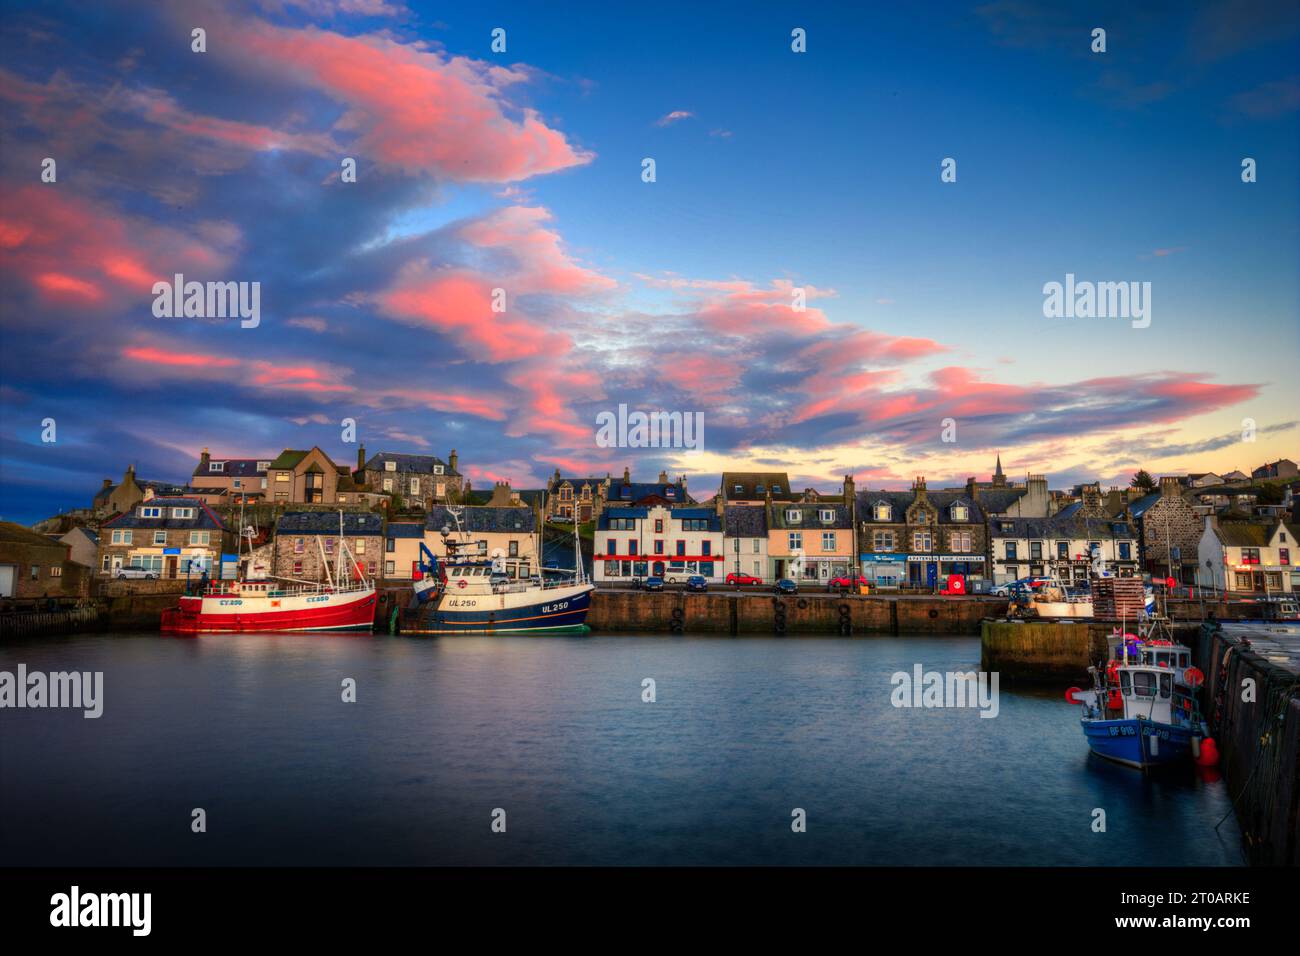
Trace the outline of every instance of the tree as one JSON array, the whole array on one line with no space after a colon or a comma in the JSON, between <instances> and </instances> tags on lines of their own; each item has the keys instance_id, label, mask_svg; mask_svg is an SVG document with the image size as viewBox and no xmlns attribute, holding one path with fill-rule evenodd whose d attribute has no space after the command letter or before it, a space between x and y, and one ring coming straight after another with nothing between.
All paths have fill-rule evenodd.
<instances>
[{"instance_id":1,"label":"tree","mask_svg":"<svg viewBox=\"0 0 1300 956\"><path fill-rule=\"evenodd\" d=\"M1134 475L1130 483L1130 486L1141 491L1145 494L1153 493L1157 488L1156 482L1148 472L1144 469L1140 469Z\"/></svg>"}]
</instances>

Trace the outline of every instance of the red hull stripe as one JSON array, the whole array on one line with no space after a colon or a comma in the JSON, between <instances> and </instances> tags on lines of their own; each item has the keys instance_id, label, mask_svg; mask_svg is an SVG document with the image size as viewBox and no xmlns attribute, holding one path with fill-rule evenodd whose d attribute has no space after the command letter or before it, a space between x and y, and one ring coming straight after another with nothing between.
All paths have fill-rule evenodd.
<instances>
[{"instance_id":1,"label":"red hull stripe","mask_svg":"<svg viewBox=\"0 0 1300 956\"><path fill-rule=\"evenodd\" d=\"M297 611L260 612L214 615L187 613L178 608L164 612L162 626L164 630L182 633L209 632L324 630L373 627L375 613L376 599L372 594L366 599L336 608L314 608Z\"/></svg>"}]
</instances>

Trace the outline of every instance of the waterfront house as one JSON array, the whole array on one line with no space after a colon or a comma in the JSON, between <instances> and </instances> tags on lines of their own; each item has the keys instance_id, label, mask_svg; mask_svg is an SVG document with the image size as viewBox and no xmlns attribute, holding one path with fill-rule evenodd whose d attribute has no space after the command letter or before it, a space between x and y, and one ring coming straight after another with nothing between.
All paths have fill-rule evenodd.
<instances>
[{"instance_id":1,"label":"waterfront house","mask_svg":"<svg viewBox=\"0 0 1300 956\"><path fill-rule=\"evenodd\" d=\"M404 581L417 579L422 576L418 566L420 557L419 546L423 543L425 535L425 521L389 521L385 528L383 577L388 580Z\"/></svg>"},{"instance_id":2,"label":"waterfront house","mask_svg":"<svg viewBox=\"0 0 1300 956\"><path fill-rule=\"evenodd\" d=\"M463 503L465 487L464 477L458 470L458 454L453 448L446 461L436 456L382 452L366 459L364 445L358 451L358 469L355 475L356 481L369 492L381 494L393 499L400 499L405 507L427 511L435 505Z\"/></svg>"},{"instance_id":3,"label":"waterfront house","mask_svg":"<svg viewBox=\"0 0 1300 956\"><path fill-rule=\"evenodd\" d=\"M189 493L213 505L250 503L262 500L267 495L268 483L268 471L272 463L272 459L230 458L214 458L206 447L201 452L200 459L191 477Z\"/></svg>"},{"instance_id":4,"label":"waterfront house","mask_svg":"<svg viewBox=\"0 0 1300 956\"><path fill-rule=\"evenodd\" d=\"M1283 520L1259 521L1221 521L1211 514L1206 518L1197 553L1196 584L1216 590L1249 595L1291 593L1297 588L1295 559L1296 551L1296 527Z\"/></svg>"},{"instance_id":5,"label":"waterfront house","mask_svg":"<svg viewBox=\"0 0 1300 956\"><path fill-rule=\"evenodd\" d=\"M1295 462L1289 459L1280 459L1274 462L1268 463L1252 470L1252 478L1258 479L1265 478L1293 478L1300 474L1300 470Z\"/></svg>"},{"instance_id":6,"label":"waterfront house","mask_svg":"<svg viewBox=\"0 0 1300 956\"><path fill-rule=\"evenodd\" d=\"M89 569L73 560L69 544L38 533L14 523L0 521L0 598L85 597L89 592Z\"/></svg>"},{"instance_id":7,"label":"waterfront house","mask_svg":"<svg viewBox=\"0 0 1300 956\"><path fill-rule=\"evenodd\" d=\"M609 504L597 519L593 577L597 583L655 576L679 581L697 573L713 584L725 577L723 524L716 510L704 507L669 507L663 504L633 507Z\"/></svg>"},{"instance_id":8,"label":"waterfront house","mask_svg":"<svg viewBox=\"0 0 1300 956\"><path fill-rule=\"evenodd\" d=\"M1194 583L1197 569L1197 555L1203 531L1203 517L1197 513L1190 496L1186 496L1177 476L1160 477L1158 492L1144 496L1128 503L1124 511L1125 519L1135 526L1138 532L1140 566L1143 571L1160 577L1171 576L1181 583Z\"/></svg>"},{"instance_id":9,"label":"waterfront house","mask_svg":"<svg viewBox=\"0 0 1300 956\"><path fill-rule=\"evenodd\" d=\"M621 480L612 480L607 489L606 500L609 505L636 506L663 505L669 507L678 505L695 503L688 495L686 487L687 480L685 476L681 476L675 481L670 481L666 473L661 471L656 482L632 482L629 469L625 468L624 474Z\"/></svg>"},{"instance_id":10,"label":"waterfront house","mask_svg":"<svg viewBox=\"0 0 1300 956\"><path fill-rule=\"evenodd\" d=\"M457 556L480 560L492 560L500 572L512 578L528 578L538 573L542 563L539 557L537 512L524 505L504 506L493 505L454 507L436 505L427 512L422 539L432 553L441 559L446 557L449 550L455 550Z\"/></svg>"},{"instance_id":11,"label":"waterfront house","mask_svg":"<svg viewBox=\"0 0 1300 956\"><path fill-rule=\"evenodd\" d=\"M369 512L320 511L293 511L282 514L276 522L271 573L276 577L312 582L328 582L338 566L339 541L343 540L356 563L370 580L379 575L385 547L384 521L381 515ZM345 580L356 577L356 569L345 555L343 561Z\"/></svg>"},{"instance_id":12,"label":"waterfront house","mask_svg":"<svg viewBox=\"0 0 1300 956\"><path fill-rule=\"evenodd\" d=\"M726 556L723 574L734 573L755 576L769 584L772 580L768 549L769 531L767 523L768 507L758 505L719 505L722 509L724 551Z\"/></svg>"},{"instance_id":13,"label":"waterfront house","mask_svg":"<svg viewBox=\"0 0 1300 956\"><path fill-rule=\"evenodd\" d=\"M557 468L547 487L545 520L572 522L585 523L599 517L605 503L611 481L609 476L602 478L589 477L583 478L563 477Z\"/></svg>"},{"instance_id":14,"label":"waterfront house","mask_svg":"<svg viewBox=\"0 0 1300 956\"><path fill-rule=\"evenodd\" d=\"M1135 530L1127 522L1075 514L1044 518L1011 518L990 516L989 521L993 582L1000 584L1031 576L1054 575L1067 585L1085 586L1092 572L1094 554L1101 559L1104 570L1113 576L1130 577L1138 574L1138 550Z\"/></svg>"},{"instance_id":15,"label":"waterfront house","mask_svg":"<svg viewBox=\"0 0 1300 956\"><path fill-rule=\"evenodd\" d=\"M111 576L115 570L125 567L139 567L155 573L162 579L181 579L199 576L205 571L212 577L218 577L223 555L236 554L236 536L206 503L194 497L154 496L140 502L131 509L104 522L99 531L97 568L100 575Z\"/></svg>"},{"instance_id":16,"label":"waterfront house","mask_svg":"<svg viewBox=\"0 0 1300 956\"><path fill-rule=\"evenodd\" d=\"M61 535L51 535L49 536L68 546L71 560L88 568L95 568L98 558L98 535L96 531L84 526L75 526Z\"/></svg>"},{"instance_id":17,"label":"waterfront house","mask_svg":"<svg viewBox=\"0 0 1300 956\"><path fill-rule=\"evenodd\" d=\"M266 497L269 502L280 505L299 504L313 504L358 503L360 499L354 480L348 467L335 464L318 446L307 450L285 449L267 468L268 487Z\"/></svg>"},{"instance_id":18,"label":"waterfront house","mask_svg":"<svg viewBox=\"0 0 1300 956\"><path fill-rule=\"evenodd\" d=\"M773 579L790 578L799 583L824 584L832 578L849 575L854 553L854 533L850 505L832 499L815 502L772 501L766 505L768 530L768 551Z\"/></svg>"},{"instance_id":19,"label":"waterfront house","mask_svg":"<svg viewBox=\"0 0 1300 956\"><path fill-rule=\"evenodd\" d=\"M928 492L924 477L918 477L909 492L867 491L857 492L858 544L862 572L872 586L888 588L902 585L934 589L950 574L961 574L972 580L987 578L987 532L981 500L987 495L972 480L963 491Z\"/></svg>"},{"instance_id":20,"label":"waterfront house","mask_svg":"<svg viewBox=\"0 0 1300 956\"><path fill-rule=\"evenodd\" d=\"M792 491L787 472L723 472L718 497L724 505L746 504L751 505L765 505L770 500L778 502L794 501L799 497Z\"/></svg>"}]
</instances>

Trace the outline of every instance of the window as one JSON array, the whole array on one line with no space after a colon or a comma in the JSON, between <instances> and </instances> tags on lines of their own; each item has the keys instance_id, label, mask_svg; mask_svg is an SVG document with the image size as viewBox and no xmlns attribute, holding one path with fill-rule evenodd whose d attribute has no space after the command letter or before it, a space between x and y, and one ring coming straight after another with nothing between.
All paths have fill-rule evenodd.
<instances>
[{"instance_id":1,"label":"window","mask_svg":"<svg viewBox=\"0 0 1300 956\"><path fill-rule=\"evenodd\" d=\"M893 551L895 547L895 533L892 531L875 531L873 537L873 551Z\"/></svg>"},{"instance_id":2,"label":"window","mask_svg":"<svg viewBox=\"0 0 1300 956\"><path fill-rule=\"evenodd\" d=\"M143 506L139 508L139 516L142 518L157 518L161 517L162 509L156 506L146 507Z\"/></svg>"},{"instance_id":3,"label":"window","mask_svg":"<svg viewBox=\"0 0 1300 956\"><path fill-rule=\"evenodd\" d=\"M190 533L189 541L190 545L203 545L205 546L210 544L210 532L206 531L194 531Z\"/></svg>"},{"instance_id":4,"label":"window","mask_svg":"<svg viewBox=\"0 0 1300 956\"><path fill-rule=\"evenodd\" d=\"M193 519L194 515L194 508L172 508L172 517L176 519L187 520Z\"/></svg>"},{"instance_id":5,"label":"window","mask_svg":"<svg viewBox=\"0 0 1300 956\"><path fill-rule=\"evenodd\" d=\"M333 554L335 541L332 537L327 537L325 540L325 545L324 549L326 554Z\"/></svg>"},{"instance_id":6,"label":"window","mask_svg":"<svg viewBox=\"0 0 1300 956\"><path fill-rule=\"evenodd\" d=\"M637 554L637 544L636 540L629 540L628 556L633 556Z\"/></svg>"},{"instance_id":7,"label":"window","mask_svg":"<svg viewBox=\"0 0 1300 956\"><path fill-rule=\"evenodd\" d=\"M1070 557L1069 542L1067 541L1057 541L1057 557L1061 559L1067 559Z\"/></svg>"},{"instance_id":8,"label":"window","mask_svg":"<svg viewBox=\"0 0 1300 956\"><path fill-rule=\"evenodd\" d=\"M659 518L654 520L654 529L655 533L662 533L664 529L664 524L663 519Z\"/></svg>"},{"instance_id":9,"label":"window","mask_svg":"<svg viewBox=\"0 0 1300 956\"><path fill-rule=\"evenodd\" d=\"M293 573L296 575L301 575L303 572L303 561L295 561L293 565Z\"/></svg>"},{"instance_id":10,"label":"window","mask_svg":"<svg viewBox=\"0 0 1300 956\"><path fill-rule=\"evenodd\" d=\"M38 580L40 568L36 565L31 565L30 572L31 580Z\"/></svg>"},{"instance_id":11,"label":"window","mask_svg":"<svg viewBox=\"0 0 1300 956\"><path fill-rule=\"evenodd\" d=\"M607 539L605 554L609 555L613 555L617 554L617 547L615 539Z\"/></svg>"},{"instance_id":12,"label":"window","mask_svg":"<svg viewBox=\"0 0 1300 956\"><path fill-rule=\"evenodd\" d=\"M397 469L397 465L396 461L390 460L386 460L384 463L384 467L386 471L391 472L395 472Z\"/></svg>"},{"instance_id":13,"label":"window","mask_svg":"<svg viewBox=\"0 0 1300 956\"><path fill-rule=\"evenodd\" d=\"M58 565L54 565L50 567L49 572L51 577L61 577L62 573L62 567Z\"/></svg>"},{"instance_id":14,"label":"window","mask_svg":"<svg viewBox=\"0 0 1300 956\"><path fill-rule=\"evenodd\" d=\"M1122 560L1130 560L1131 556L1131 544L1128 542L1119 542L1117 546L1119 559Z\"/></svg>"},{"instance_id":15,"label":"window","mask_svg":"<svg viewBox=\"0 0 1300 956\"><path fill-rule=\"evenodd\" d=\"M686 554L686 542L683 540L676 540L676 555L683 556Z\"/></svg>"},{"instance_id":16,"label":"window","mask_svg":"<svg viewBox=\"0 0 1300 956\"><path fill-rule=\"evenodd\" d=\"M760 552L760 542L758 538L754 538L752 541L752 552L756 554Z\"/></svg>"},{"instance_id":17,"label":"window","mask_svg":"<svg viewBox=\"0 0 1300 956\"><path fill-rule=\"evenodd\" d=\"M1030 542L1030 561L1038 561L1042 559L1043 555L1043 543L1040 541Z\"/></svg>"},{"instance_id":18,"label":"window","mask_svg":"<svg viewBox=\"0 0 1300 956\"><path fill-rule=\"evenodd\" d=\"M820 519L824 524L828 524L834 521L835 513L833 509L820 509L819 512Z\"/></svg>"},{"instance_id":19,"label":"window","mask_svg":"<svg viewBox=\"0 0 1300 956\"><path fill-rule=\"evenodd\" d=\"M395 572L395 565L393 561L385 561L385 576L393 576Z\"/></svg>"},{"instance_id":20,"label":"window","mask_svg":"<svg viewBox=\"0 0 1300 956\"><path fill-rule=\"evenodd\" d=\"M786 509L785 515L786 521L792 524L801 523L802 517L802 512L798 509Z\"/></svg>"},{"instance_id":21,"label":"window","mask_svg":"<svg viewBox=\"0 0 1300 956\"><path fill-rule=\"evenodd\" d=\"M972 532L952 532L949 536L949 550L955 553L968 553L972 551Z\"/></svg>"},{"instance_id":22,"label":"window","mask_svg":"<svg viewBox=\"0 0 1300 956\"><path fill-rule=\"evenodd\" d=\"M761 495L765 494L765 485L761 483L755 485L755 491L756 495Z\"/></svg>"},{"instance_id":23,"label":"window","mask_svg":"<svg viewBox=\"0 0 1300 956\"><path fill-rule=\"evenodd\" d=\"M1006 565L1006 573L1010 579L1015 580L1019 578L1019 568L1015 565Z\"/></svg>"},{"instance_id":24,"label":"window","mask_svg":"<svg viewBox=\"0 0 1300 956\"><path fill-rule=\"evenodd\" d=\"M737 483L734 487L734 493L739 494L743 492L743 486Z\"/></svg>"},{"instance_id":25,"label":"window","mask_svg":"<svg viewBox=\"0 0 1300 956\"><path fill-rule=\"evenodd\" d=\"M781 494L782 490L781 486L777 485L772 485L771 490L774 495Z\"/></svg>"},{"instance_id":26,"label":"window","mask_svg":"<svg viewBox=\"0 0 1300 956\"><path fill-rule=\"evenodd\" d=\"M288 483L291 479L291 472L285 471L278 471L275 476L275 481L278 483Z\"/></svg>"},{"instance_id":27,"label":"window","mask_svg":"<svg viewBox=\"0 0 1300 956\"><path fill-rule=\"evenodd\" d=\"M654 545L654 553L658 555L664 554L664 540L655 540Z\"/></svg>"},{"instance_id":28,"label":"window","mask_svg":"<svg viewBox=\"0 0 1300 956\"><path fill-rule=\"evenodd\" d=\"M1241 548L1241 563L1246 564L1260 564L1259 548Z\"/></svg>"},{"instance_id":29,"label":"window","mask_svg":"<svg viewBox=\"0 0 1300 956\"><path fill-rule=\"evenodd\" d=\"M217 461L210 461L210 472L224 472L224 466L225 462Z\"/></svg>"},{"instance_id":30,"label":"window","mask_svg":"<svg viewBox=\"0 0 1300 956\"><path fill-rule=\"evenodd\" d=\"M260 482L260 486L263 490L267 488L267 478L262 478Z\"/></svg>"},{"instance_id":31,"label":"window","mask_svg":"<svg viewBox=\"0 0 1300 956\"><path fill-rule=\"evenodd\" d=\"M264 472L268 470L271 463L268 461L258 461L256 464L256 470L259 472Z\"/></svg>"},{"instance_id":32,"label":"window","mask_svg":"<svg viewBox=\"0 0 1300 956\"><path fill-rule=\"evenodd\" d=\"M708 519L702 518L692 518L690 519L682 519L681 523L683 531L708 531Z\"/></svg>"},{"instance_id":33,"label":"window","mask_svg":"<svg viewBox=\"0 0 1300 956\"><path fill-rule=\"evenodd\" d=\"M132 538L133 532L129 530L114 530L112 533L112 544L117 545L123 544L127 545L132 544Z\"/></svg>"},{"instance_id":34,"label":"window","mask_svg":"<svg viewBox=\"0 0 1300 956\"><path fill-rule=\"evenodd\" d=\"M412 478L409 482L409 494L412 496L420 496L420 482L418 478Z\"/></svg>"},{"instance_id":35,"label":"window","mask_svg":"<svg viewBox=\"0 0 1300 956\"><path fill-rule=\"evenodd\" d=\"M160 531L154 531L153 542L155 546L166 545L167 539L167 535L166 531Z\"/></svg>"},{"instance_id":36,"label":"window","mask_svg":"<svg viewBox=\"0 0 1300 956\"><path fill-rule=\"evenodd\" d=\"M930 532L914 532L913 537L913 551L919 553L925 553L930 551L932 547L932 536Z\"/></svg>"},{"instance_id":37,"label":"window","mask_svg":"<svg viewBox=\"0 0 1300 956\"><path fill-rule=\"evenodd\" d=\"M797 551L802 549L802 536L800 532L790 532L788 535L788 547L791 552Z\"/></svg>"},{"instance_id":38,"label":"window","mask_svg":"<svg viewBox=\"0 0 1300 956\"><path fill-rule=\"evenodd\" d=\"M435 464L433 467L433 475L444 475L444 466L440 464Z\"/></svg>"},{"instance_id":39,"label":"window","mask_svg":"<svg viewBox=\"0 0 1300 956\"><path fill-rule=\"evenodd\" d=\"M390 478L386 478L382 480L382 488L383 492L390 493L393 491L393 480Z\"/></svg>"},{"instance_id":40,"label":"window","mask_svg":"<svg viewBox=\"0 0 1300 956\"><path fill-rule=\"evenodd\" d=\"M237 478L233 480L233 487L237 489L241 487L241 480Z\"/></svg>"},{"instance_id":41,"label":"window","mask_svg":"<svg viewBox=\"0 0 1300 956\"><path fill-rule=\"evenodd\" d=\"M1007 560L1018 560L1018 542L1014 541L1006 541L1005 546L1005 556Z\"/></svg>"},{"instance_id":42,"label":"window","mask_svg":"<svg viewBox=\"0 0 1300 956\"><path fill-rule=\"evenodd\" d=\"M395 538L387 538L386 541L385 548L386 552L391 553L395 552L396 548Z\"/></svg>"},{"instance_id":43,"label":"window","mask_svg":"<svg viewBox=\"0 0 1300 956\"><path fill-rule=\"evenodd\" d=\"M510 540L508 544L508 557L515 558L519 557L519 542L516 540Z\"/></svg>"},{"instance_id":44,"label":"window","mask_svg":"<svg viewBox=\"0 0 1300 956\"><path fill-rule=\"evenodd\" d=\"M821 550L824 552L832 552L836 550L836 533L832 531L830 532L823 532L821 538Z\"/></svg>"},{"instance_id":45,"label":"window","mask_svg":"<svg viewBox=\"0 0 1300 956\"><path fill-rule=\"evenodd\" d=\"M303 554L305 549L305 538L299 537L294 540L293 553L298 554Z\"/></svg>"},{"instance_id":46,"label":"window","mask_svg":"<svg viewBox=\"0 0 1300 956\"><path fill-rule=\"evenodd\" d=\"M1279 548L1278 552L1279 554L1279 564L1285 566L1290 564L1289 557L1289 548Z\"/></svg>"},{"instance_id":47,"label":"window","mask_svg":"<svg viewBox=\"0 0 1300 956\"><path fill-rule=\"evenodd\" d=\"M892 514L892 509L890 505L881 501L874 506L874 516L876 521L890 521Z\"/></svg>"},{"instance_id":48,"label":"window","mask_svg":"<svg viewBox=\"0 0 1300 956\"><path fill-rule=\"evenodd\" d=\"M108 572L111 567L111 555L105 554L102 559L101 568L102 572Z\"/></svg>"},{"instance_id":49,"label":"window","mask_svg":"<svg viewBox=\"0 0 1300 956\"><path fill-rule=\"evenodd\" d=\"M362 538L357 538L355 542L355 554L359 556L366 552L366 541Z\"/></svg>"},{"instance_id":50,"label":"window","mask_svg":"<svg viewBox=\"0 0 1300 956\"><path fill-rule=\"evenodd\" d=\"M962 504L954 504L950 510L950 516L953 521L967 521L969 518L969 511L968 507Z\"/></svg>"}]
</instances>

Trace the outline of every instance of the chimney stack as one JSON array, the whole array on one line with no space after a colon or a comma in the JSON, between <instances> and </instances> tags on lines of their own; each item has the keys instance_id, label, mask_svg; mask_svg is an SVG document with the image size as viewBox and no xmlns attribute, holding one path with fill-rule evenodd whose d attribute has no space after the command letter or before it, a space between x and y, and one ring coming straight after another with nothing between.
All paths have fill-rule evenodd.
<instances>
[{"instance_id":1,"label":"chimney stack","mask_svg":"<svg viewBox=\"0 0 1300 956\"><path fill-rule=\"evenodd\" d=\"M200 461L200 468L206 472L210 461L210 455L208 447L204 447L201 452Z\"/></svg>"},{"instance_id":2,"label":"chimney stack","mask_svg":"<svg viewBox=\"0 0 1300 956\"><path fill-rule=\"evenodd\" d=\"M357 458L357 471L363 471L366 463L365 447L363 444L358 447Z\"/></svg>"},{"instance_id":3,"label":"chimney stack","mask_svg":"<svg viewBox=\"0 0 1300 956\"><path fill-rule=\"evenodd\" d=\"M452 449L449 455L448 463L450 471L454 472L458 472L458 454L456 450ZM557 470L557 478L558 476L558 468Z\"/></svg>"},{"instance_id":4,"label":"chimney stack","mask_svg":"<svg viewBox=\"0 0 1300 956\"><path fill-rule=\"evenodd\" d=\"M1180 484L1177 476L1166 476L1159 479L1159 489L1161 496L1173 496L1181 494Z\"/></svg>"}]
</instances>

